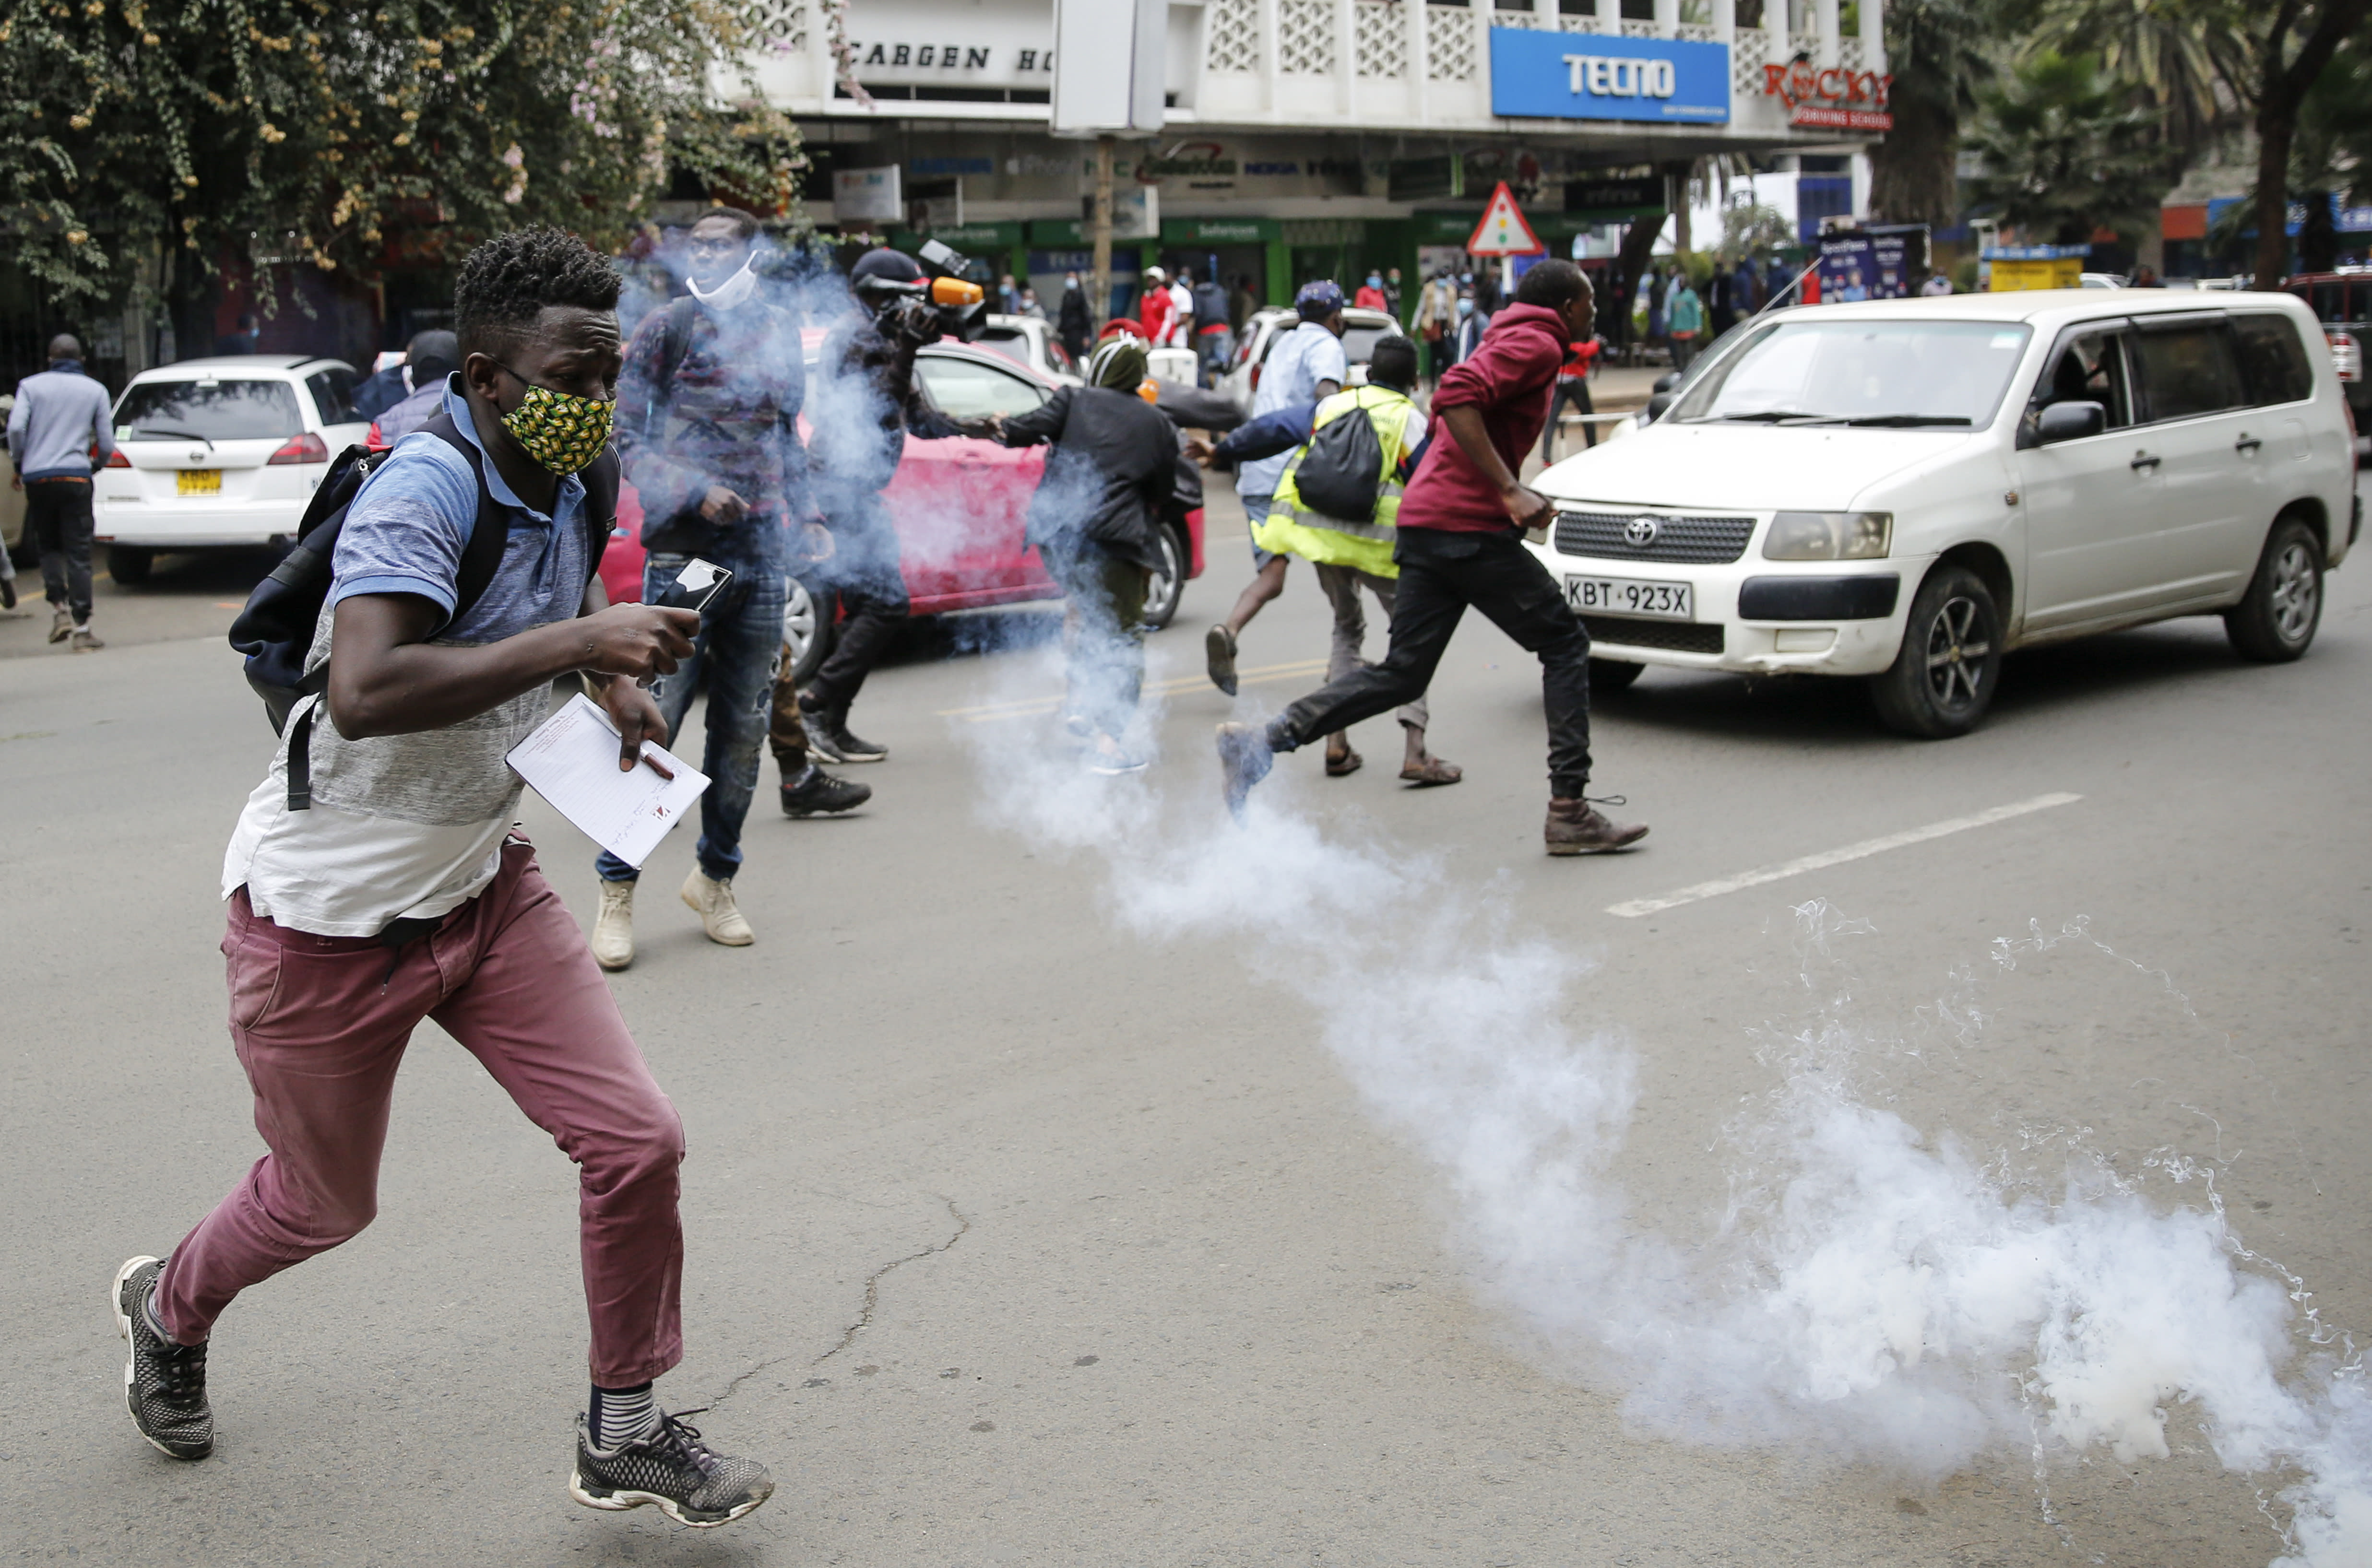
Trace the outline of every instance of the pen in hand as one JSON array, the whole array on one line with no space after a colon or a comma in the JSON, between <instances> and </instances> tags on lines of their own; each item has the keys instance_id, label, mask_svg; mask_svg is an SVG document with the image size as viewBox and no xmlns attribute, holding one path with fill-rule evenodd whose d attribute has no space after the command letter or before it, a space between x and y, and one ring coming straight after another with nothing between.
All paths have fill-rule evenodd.
<instances>
[{"instance_id":1,"label":"pen in hand","mask_svg":"<svg viewBox=\"0 0 2372 1568\"><path fill-rule=\"evenodd\" d=\"M648 751L645 751L640 754L640 761L659 775L663 779L672 782L677 775Z\"/></svg>"}]
</instances>

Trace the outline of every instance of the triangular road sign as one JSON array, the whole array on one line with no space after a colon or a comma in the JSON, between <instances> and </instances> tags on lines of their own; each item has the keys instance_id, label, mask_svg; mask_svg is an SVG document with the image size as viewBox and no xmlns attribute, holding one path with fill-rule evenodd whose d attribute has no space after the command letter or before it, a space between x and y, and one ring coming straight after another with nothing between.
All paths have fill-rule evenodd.
<instances>
[{"instance_id":1,"label":"triangular road sign","mask_svg":"<svg viewBox=\"0 0 2372 1568\"><path fill-rule=\"evenodd\" d=\"M1466 249L1471 254L1501 256L1541 253L1546 250L1523 215L1507 183L1503 180L1497 184Z\"/></svg>"}]
</instances>

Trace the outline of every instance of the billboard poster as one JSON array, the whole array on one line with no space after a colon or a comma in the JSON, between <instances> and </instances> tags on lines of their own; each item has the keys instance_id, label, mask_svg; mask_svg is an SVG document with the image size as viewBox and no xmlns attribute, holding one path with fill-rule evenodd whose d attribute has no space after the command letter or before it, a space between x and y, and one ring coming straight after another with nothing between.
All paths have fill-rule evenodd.
<instances>
[{"instance_id":1,"label":"billboard poster","mask_svg":"<svg viewBox=\"0 0 2372 1568\"><path fill-rule=\"evenodd\" d=\"M1908 235L1846 233L1820 237L1818 261L1819 299L1822 303L1843 303L1861 300L1907 297L1911 293Z\"/></svg>"}]
</instances>

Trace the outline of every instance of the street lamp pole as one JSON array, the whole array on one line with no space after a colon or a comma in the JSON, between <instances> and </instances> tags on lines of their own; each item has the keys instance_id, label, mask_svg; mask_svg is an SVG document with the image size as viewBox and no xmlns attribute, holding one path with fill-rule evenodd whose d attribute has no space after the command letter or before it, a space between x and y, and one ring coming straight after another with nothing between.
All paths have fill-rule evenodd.
<instances>
[{"instance_id":1,"label":"street lamp pole","mask_svg":"<svg viewBox=\"0 0 2372 1568\"><path fill-rule=\"evenodd\" d=\"M1115 137L1109 133L1098 136L1095 166L1090 238L1092 246L1091 302L1094 326L1099 330L1104 314L1110 309L1113 212L1113 179Z\"/></svg>"}]
</instances>

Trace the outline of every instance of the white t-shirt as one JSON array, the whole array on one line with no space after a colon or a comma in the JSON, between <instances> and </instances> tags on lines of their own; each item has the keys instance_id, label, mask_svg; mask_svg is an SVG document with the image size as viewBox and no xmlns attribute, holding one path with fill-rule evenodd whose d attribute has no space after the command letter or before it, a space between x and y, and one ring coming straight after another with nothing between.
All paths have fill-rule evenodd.
<instances>
[{"instance_id":1,"label":"white t-shirt","mask_svg":"<svg viewBox=\"0 0 2372 1568\"><path fill-rule=\"evenodd\" d=\"M1321 323L1305 321L1278 340L1263 364L1251 413L1255 417L1316 401L1318 382L1330 379L1342 389L1349 385L1347 354L1340 339ZM1240 466L1237 484L1239 495L1260 497L1272 495L1292 456L1289 452Z\"/></svg>"},{"instance_id":2,"label":"white t-shirt","mask_svg":"<svg viewBox=\"0 0 2372 1568\"><path fill-rule=\"evenodd\" d=\"M1169 290L1174 308L1170 326L1164 346L1186 346L1186 320L1195 313L1192 291L1181 281L1173 281Z\"/></svg>"},{"instance_id":3,"label":"white t-shirt","mask_svg":"<svg viewBox=\"0 0 2372 1568\"><path fill-rule=\"evenodd\" d=\"M472 719L427 732L348 740L338 733L320 698L309 740L312 807L288 809L286 738L245 806L225 855L221 895L227 899L244 885L255 912L286 927L329 936L375 936L396 918L436 918L476 896L494 878L523 784L505 758L551 711L550 688L541 684ZM477 485L467 460L438 436L413 433L371 477L350 508L333 557L334 579L307 664L311 670L331 657L336 602L359 594L406 593L454 609L459 563L477 515ZM437 631L437 643L485 645L579 613L587 578L582 481L564 479L552 517L529 509L487 462L487 491L510 526L504 557L486 590L460 619ZM476 441L467 407L448 389L447 407L468 439Z\"/></svg>"}]
</instances>

